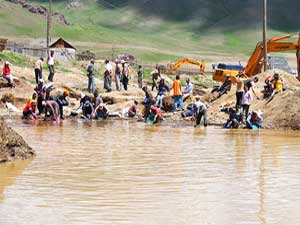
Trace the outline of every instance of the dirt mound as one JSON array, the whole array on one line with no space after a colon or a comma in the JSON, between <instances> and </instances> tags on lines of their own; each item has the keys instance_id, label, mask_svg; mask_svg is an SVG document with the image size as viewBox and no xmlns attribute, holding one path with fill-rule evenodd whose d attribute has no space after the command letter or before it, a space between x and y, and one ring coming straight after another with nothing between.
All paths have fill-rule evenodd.
<instances>
[{"instance_id":1,"label":"dirt mound","mask_svg":"<svg viewBox=\"0 0 300 225\"><path fill-rule=\"evenodd\" d=\"M5 124L5 123L1 118L0 121L0 163L7 162L15 160L28 159L32 158L35 154L34 150L30 147L27 144L20 135L19 135Z\"/></svg>"},{"instance_id":2,"label":"dirt mound","mask_svg":"<svg viewBox=\"0 0 300 225\"><path fill-rule=\"evenodd\" d=\"M299 103L300 99L300 82L292 75L282 71L278 71L283 80L286 91L276 94L271 101L265 100L260 100L254 99L250 107L250 111L261 110L263 113L264 123L262 127L272 129L287 129L300 130L300 107ZM235 86L233 86L230 92L222 96L218 99L208 104L209 104L208 116L210 123L219 124L225 123L229 116L219 110L223 107L235 107ZM269 75L274 73L274 71L268 71L264 73L259 75L259 81L256 85L255 90L259 96L263 96L262 91L263 91L264 81L265 76ZM212 94L208 93L203 96L203 101L208 102Z\"/></svg>"}]
</instances>

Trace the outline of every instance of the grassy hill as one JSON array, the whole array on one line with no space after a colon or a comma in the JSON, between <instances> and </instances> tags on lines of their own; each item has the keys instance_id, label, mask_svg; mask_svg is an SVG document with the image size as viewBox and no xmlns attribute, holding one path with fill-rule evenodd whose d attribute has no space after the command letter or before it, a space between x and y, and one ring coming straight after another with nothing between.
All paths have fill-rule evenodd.
<instances>
[{"instance_id":1,"label":"grassy hill","mask_svg":"<svg viewBox=\"0 0 300 225\"><path fill-rule=\"evenodd\" d=\"M137 56L143 60L150 61L170 61L182 57L202 58L217 57L221 59L234 54L238 57L249 55L255 46L256 42L261 39L261 9L259 0L247 0L243 1L235 0L228 1L212 0L187 0L183 1L159 0L76 0L80 4L76 7L68 7L69 3L74 1L54 0L54 10L63 13L72 26L67 26L54 22L52 30L52 36L65 38L74 42L77 48L89 48L101 56L112 55L112 48L114 53L127 52ZM1 26L0 35L37 38L44 37L46 32L46 22L45 17L31 13L15 4L0 0L0 12ZM299 18L295 18L298 1L291 0L284 8L282 1L273 0L270 4L270 25L269 36L276 36L290 32L294 32L299 23ZM27 1L33 4L47 6L47 0Z\"/></svg>"}]
</instances>

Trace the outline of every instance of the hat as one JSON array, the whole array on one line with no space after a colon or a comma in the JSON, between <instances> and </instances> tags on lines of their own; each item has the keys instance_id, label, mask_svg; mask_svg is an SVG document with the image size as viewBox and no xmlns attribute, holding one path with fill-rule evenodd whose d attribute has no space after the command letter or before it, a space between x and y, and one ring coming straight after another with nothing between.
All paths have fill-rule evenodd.
<instances>
[{"instance_id":1,"label":"hat","mask_svg":"<svg viewBox=\"0 0 300 225\"><path fill-rule=\"evenodd\" d=\"M125 59L124 61L122 58L121 63L125 63Z\"/></svg>"},{"instance_id":2,"label":"hat","mask_svg":"<svg viewBox=\"0 0 300 225\"><path fill-rule=\"evenodd\" d=\"M7 61L6 60L4 64L7 65L11 64Z\"/></svg>"},{"instance_id":3,"label":"hat","mask_svg":"<svg viewBox=\"0 0 300 225\"><path fill-rule=\"evenodd\" d=\"M63 95L68 96L69 96L69 91L68 90L64 90Z\"/></svg>"},{"instance_id":4,"label":"hat","mask_svg":"<svg viewBox=\"0 0 300 225\"><path fill-rule=\"evenodd\" d=\"M80 95L81 98L84 98L85 96L84 92L83 94L82 92Z\"/></svg>"},{"instance_id":5,"label":"hat","mask_svg":"<svg viewBox=\"0 0 300 225\"><path fill-rule=\"evenodd\" d=\"M38 80L40 83L44 83L44 82L43 78L41 78Z\"/></svg>"}]
</instances>

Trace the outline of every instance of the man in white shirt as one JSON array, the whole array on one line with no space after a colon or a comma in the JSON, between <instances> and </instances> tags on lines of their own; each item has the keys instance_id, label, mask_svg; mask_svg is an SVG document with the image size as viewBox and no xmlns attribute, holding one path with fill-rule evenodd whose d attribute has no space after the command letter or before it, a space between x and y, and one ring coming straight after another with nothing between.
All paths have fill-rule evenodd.
<instances>
[{"instance_id":1,"label":"man in white shirt","mask_svg":"<svg viewBox=\"0 0 300 225\"><path fill-rule=\"evenodd\" d=\"M107 92L111 92L112 91L111 84L112 69L112 65L108 62L110 61L106 59L105 62L106 66L105 64L104 80L104 88Z\"/></svg>"},{"instance_id":2,"label":"man in white shirt","mask_svg":"<svg viewBox=\"0 0 300 225\"><path fill-rule=\"evenodd\" d=\"M47 64L48 62L49 73L48 80L51 82L53 82L54 74L55 74L54 65L55 61L54 58L54 51L51 51L49 57L48 55L48 60Z\"/></svg>"},{"instance_id":3,"label":"man in white shirt","mask_svg":"<svg viewBox=\"0 0 300 225\"><path fill-rule=\"evenodd\" d=\"M189 95L193 93L193 84L190 82L190 78L186 78L186 86L183 92L184 94L188 94Z\"/></svg>"},{"instance_id":4,"label":"man in white shirt","mask_svg":"<svg viewBox=\"0 0 300 225\"><path fill-rule=\"evenodd\" d=\"M195 127L196 127L201 124L200 123L202 118L203 115L204 119L204 125L206 128L207 124L207 108L205 104L201 102L201 101L199 96L196 96L196 100L194 104L194 117L196 120L196 122Z\"/></svg>"},{"instance_id":5,"label":"man in white shirt","mask_svg":"<svg viewBox=\"0 0 300 225\"><path fill-rule=\"evenodd\" d=\"M35 69L35 74L36 84L38 84L39 79L42 79L42 67L44 59L42 58L38 59L35 63L35 66L34 71Z\"/></svg>"}]
</instances>

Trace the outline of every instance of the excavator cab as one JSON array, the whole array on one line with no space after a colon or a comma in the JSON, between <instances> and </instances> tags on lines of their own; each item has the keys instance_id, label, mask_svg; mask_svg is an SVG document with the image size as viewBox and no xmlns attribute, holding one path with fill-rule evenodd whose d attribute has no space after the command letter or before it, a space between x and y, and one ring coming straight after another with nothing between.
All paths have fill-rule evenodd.
<instances>
[{"instance_id":1,"label":"excavator cab","mask_svg":"<svg viewBox=\"0 0 300 225\"><path fill-rule=\"evenodd\" d=\"M221 82L224 82L226 78L226 75L231 75L229 76L234 77L242 71L244 70L244 67L242 65L238 64L237 65L233 64L229 64L219 63L216 67L214 64L213 69L213 80Z\"/></svg>"}]
</instances>

